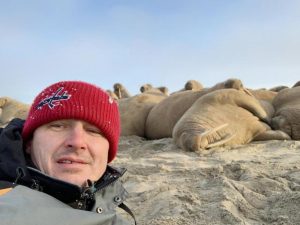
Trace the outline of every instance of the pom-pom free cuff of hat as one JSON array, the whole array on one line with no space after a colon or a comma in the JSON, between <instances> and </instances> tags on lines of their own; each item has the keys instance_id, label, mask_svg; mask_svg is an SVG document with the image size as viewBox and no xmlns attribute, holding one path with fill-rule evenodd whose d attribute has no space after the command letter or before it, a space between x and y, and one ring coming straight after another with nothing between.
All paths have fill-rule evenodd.
<instances>
[{"instance_id":1,"label":"pom-pom free cuff of hat","mask_svg":"<svg viewBox=\"0 0 300 225\"><path fill-rule=\"evenodd\" d=\"M42 125L56 120L67 119L78 119L86 121L98 127L103 134L107 139L109 143L108 163L112 161L116 155L120 133L120 117L117 103L103 90L95 85L80 81L63 81L54 84L44 89L35 99L31 107L22 132L23 141L30 139L35 129Z\"/></svg>"}]
</instances>

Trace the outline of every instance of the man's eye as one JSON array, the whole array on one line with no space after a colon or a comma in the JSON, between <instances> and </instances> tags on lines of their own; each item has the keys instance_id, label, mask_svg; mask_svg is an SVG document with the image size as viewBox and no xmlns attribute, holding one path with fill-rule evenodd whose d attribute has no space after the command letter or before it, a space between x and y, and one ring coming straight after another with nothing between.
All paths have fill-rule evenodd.
<instances>
[{"instance_id":1,"label":"man's eye","mask_svg":"<svg viewBox=\"0 0 300 225\"><path fill-rule=\"evenodd\" d=\"M95 134L100 133L98 130L92 129L88 129L87 131L93 133L97 133Z\"/></svg>"},{"instance_id":2,"label":"man's eye","mask_svg":"<svg viewBox=\"0 0 300 225\"><path fill-rule=\"evenodd\" d=\"M52 127L60 127L64 125L61 124L51 124Z\"/></svg>"},{"instance_id":3,"label":"man's eye","mask_svg":"<svg viewBox=\"0 0 300 225\"><path fill-rule=\"evenodd\" d=\"M102 137L102 133L97 129L92 128L88 128L87 131L88 132L95 135L101 135Z\"/></svg>"},{"instance_id":4,"label":"man's eye","mask_svg":"<svg viewBox=\"0 0 300 225\"><path fill-rule=\"evenodd\" d=\"M62 129L64 126L64 124L58 123L53 123L49 124L49 127L55 129Z\"/></svg>"}]
</instances>

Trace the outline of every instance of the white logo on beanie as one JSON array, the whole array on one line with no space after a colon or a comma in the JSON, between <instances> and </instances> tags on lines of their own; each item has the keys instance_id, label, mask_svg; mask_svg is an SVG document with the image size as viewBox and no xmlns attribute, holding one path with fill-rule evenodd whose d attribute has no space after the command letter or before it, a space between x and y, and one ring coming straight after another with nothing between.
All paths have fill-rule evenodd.
<instances>
[{"instance_id":1,"label":"white logo on beanie","mask_svg":"<svg viewBox=\"0 0 300 225\"><path fill-rule=\"evenodd\" d=\"M57 89L57 90L52 96L44 98L45 99L41 100L37 106L37 109L41 109L43 106L48 105L49 108L52 109L56 106L59 105L60 101L67 100L71 98L71 95L66 91L65 90L62 94L63 87L61 87Z\"/></svg>"}]
</instances>

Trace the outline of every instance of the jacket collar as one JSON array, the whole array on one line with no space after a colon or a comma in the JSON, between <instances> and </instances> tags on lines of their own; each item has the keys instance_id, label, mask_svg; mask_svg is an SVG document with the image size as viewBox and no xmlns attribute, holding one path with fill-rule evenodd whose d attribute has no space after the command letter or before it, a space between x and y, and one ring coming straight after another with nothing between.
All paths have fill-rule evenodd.
<instances>
[{"instance_id":1,"label":"jacket collar","mask_svg":"<svg viewBox=\"0 0 300 225\"><path fill-rule=\"evenodd\" d=\"M90 187L85 188L84 190L78 186L51 177L41 172L35 168L26 154L23 149L23 142L21 134L24 122L24 120L18 119L14 119L4 128L0 129L0 174L1 180L23 185L46 193L58 199L67 204L81 198L83 192L94 194L96 192L107 186L115 181L125 173L126 169L118 169L108 166L103 176L98 181L91 183Z\"/></svg>"},{"instance_id":2,"label":"jacket collar","mask_svg":"<svg viewBox=\"0 0 300 225\"><path fill-rule=\"evenodd\" d=\"M102 177L97 181L93 183L90 183L89 187L83 188L78 186L49 176L32 167L26 167L29 173L32 180L30 187L37 190L48 194L58 199L63 202L68 204L83 198L93 198L96 192L104 188L114 182L118 179L125 173L126 169L122 168L115 168L111 166L107 166L106 170Z\"/></svg>"}]
</instances>

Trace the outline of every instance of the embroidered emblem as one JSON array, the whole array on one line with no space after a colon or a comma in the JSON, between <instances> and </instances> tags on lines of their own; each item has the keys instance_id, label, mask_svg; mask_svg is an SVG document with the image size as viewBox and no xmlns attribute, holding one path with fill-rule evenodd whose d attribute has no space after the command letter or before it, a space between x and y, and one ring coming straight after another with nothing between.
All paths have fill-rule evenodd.
<instances>
[{"instance_id":1,"label":"embroidered emblem","mask_svg":"<svg viewBox=\"0 0 300 225\"><path fill-rule=\"evenodd\" d=\"M113 103L113 99L110 95L109 97L109 103L112 104Z\"/></svg>"},{"instance_id":2,"label":"embroidered emblem","mask_svg":"<svg viewBox=\"0 0 300 225\"><path fill-rule=\"evenodd\" d=\"M68 91L64 91L62 94L63 87L60 87L52 96L48 97L44 98L46 99L41 100L37 106L37 109L41 109L44 105L48 105L49 108L52 109L56 106L60 104L60 101L65 100L66 100L70 99L71 95L66 92Z\"/></svg>"}]
</instances>

